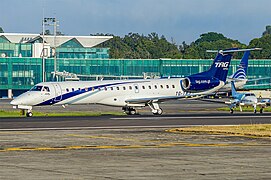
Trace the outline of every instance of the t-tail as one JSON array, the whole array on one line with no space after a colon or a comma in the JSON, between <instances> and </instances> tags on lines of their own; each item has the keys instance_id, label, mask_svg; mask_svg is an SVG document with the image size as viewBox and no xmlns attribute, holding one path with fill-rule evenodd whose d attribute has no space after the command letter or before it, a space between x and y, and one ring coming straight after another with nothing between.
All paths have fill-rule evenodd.
<instances>
[{"instance_id":1,"label":"t-tail","mask_svg":"<svg viewBox=\"0 0 271 180\"><path fill-rule=\"evenodd\" d=\"M235 48L231 48L233 49L222 50L218 51L218 53L211 66L209 70L199 73L188 76L184 79L182 81L182 86L185 91L191 91L189 92L196 91L203 91L214 88L220 85L221 85L221 83L225 84L233 52L234 52L239 49Z\"/></svg>"},{"instance_id":2,"label":"t-tail","mask_svg":"<svg viewBox=\"0 0 271 180\"><path fill-rule=\"evenodd\" d=\"M247 79L247 73L248 65L248 61L250 53L250 51L245 51L245 52L240 62L239 66L237 70L230 78L233 79Z\"/></svg>"}]
</instances>

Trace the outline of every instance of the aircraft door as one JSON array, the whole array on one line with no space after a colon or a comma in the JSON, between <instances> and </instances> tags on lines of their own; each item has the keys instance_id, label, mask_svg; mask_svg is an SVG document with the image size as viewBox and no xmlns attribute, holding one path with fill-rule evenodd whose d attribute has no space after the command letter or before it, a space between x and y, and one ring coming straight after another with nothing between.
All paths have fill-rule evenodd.
<instances>
[{"instance_id":1,"label":"aircraft door","mask_svg":"<svg viewBox=\"0 0 271 180\"><path fill-rule=\"evenodd\" d=\"M52 86L54 86L55 94L54 102L55 101L61 101L62 99L62 93L60 85L57 83L56 83Z\"/></svg>"},{"instance_id":2,"label":"aircraft door","mask_svg":"<svg viewBox=\"0 0 271 180\"><path fill-rule=\"evenodd\" d=\"M139 88L138 84L134 84L135 93L139 93Z\"/></svg>"}]
</instances>

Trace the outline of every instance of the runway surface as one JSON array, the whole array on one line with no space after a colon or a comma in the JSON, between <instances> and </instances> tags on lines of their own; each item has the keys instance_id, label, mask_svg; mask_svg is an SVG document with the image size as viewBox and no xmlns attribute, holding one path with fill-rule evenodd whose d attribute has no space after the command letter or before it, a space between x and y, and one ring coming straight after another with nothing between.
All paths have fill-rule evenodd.
<instances>
[{"instance_id":1,"label":"runway surface","mask_svg":"<svg viewBox=\"0 0 271 180\"><path fill-rule=\"evenodd\" d=\"M79 129L100 129L133 128L156 128L192 126L205 125L227 125L250 124L264 124L271 123L271 113L260 114L244 113L238 113L232 115L228 113L206 112L200 113L192 113L186 114L166 115L158 116L146 115L124 116L115 116L107 115L109 116L87 117L52 117L12 118L0 118L0 130L44 130Z\"/></svg>"},{"instance_id":2,"label":"runway surface","mask_svg":"<svg viewBox=\"0 0 271 180\"><path fill-rule=\"evenodd\" d=\"M245 113L236 112L232 114L214 111L218 106L210 103L190 101L186 103L175 101L171 103L161 105L165 113L161 116L153 116L148 108L140 110L141 115L129 116L113 116L109 115L94 117L36 117L28 118L24 117L18 118L0 118L0 179L21 179L25 177L29 179L156 179L243 179L270 179L270 149L271 145L270 138L264 138L227 134L184 133L180 132L176 133L167 131L172 127L211 125L256 124L271 123L271 113L255 114L251 112ZM69 112L73 111L122 112L119 108L96 105L70 106L64 109L58 106L38 107L34 109L43 112ZM8 100L0 100L0 109L7 110L12 110Z\"/></svg>"}]
</instances>

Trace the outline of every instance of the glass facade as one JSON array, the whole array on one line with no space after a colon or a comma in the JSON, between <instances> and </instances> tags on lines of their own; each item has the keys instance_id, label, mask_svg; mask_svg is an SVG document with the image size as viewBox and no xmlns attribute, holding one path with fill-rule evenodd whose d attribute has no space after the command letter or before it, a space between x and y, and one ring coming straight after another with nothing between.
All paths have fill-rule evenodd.
<instances>
[{"instance_id":1,"label":"glass facade","mask_svg":"<svg viewBox=\"0 0 271 180\"><path fill-rule=\"evenodd\" d=\"M91 80L96 79L97 76L104 76L111 79L115 79L122 76L134 78L142 78L144 73L152 73L158 76L165 77L181 77L195 73L201 72L207 70L212 62L212 60L198 60L154 59L79 59L57 58L57 70L61 72L65 71L71 73L76 73L81 80ZM0 58L0 91L6 91L7 89L20 90L28 90L35 84L42 82L42 58L18 58ZM271 81L270 77L271 71L271 60L249 60L249 64L248 73L250 81L247 84L245 88L253 89L257 89L271 88ZM45 60L45 67L46 81L52 81L52 73L54 70L54 59L50 58ZM232 60L231 67L228 74L232 74L238 67L240 60ZM261 84L264 86L257 86L257 84Z\"/></svg>"},{"instance_id":2,"label":"glass facade","mask_svg":"<svg viewBox=\"0 0 271 180\"><path fill-rule=\"evenodd\" d=\"M110 49L106 48L76 48L64 47L60 47L58 48L57 49L57 57L60 58L66 58L77 59L81 59L100 58L100 59L109 58L108 50Z\"/></svg>"},{"instance_id":3,"label":"glass facade","mask_svg":"<svg viewBox=\"0 0 271 180\"><path fill-rule=\"evenodd\" d=\"M70 40L57 47L57 58L62 58L83 59L90 59L97 58L102 59L109 58L109 48L88 48L84 47L74 38ZM0 36L0 53L1 57L32 57L32 49L33 51L32 43L10 43L4 36ZM33 43L37 42L42 43L42 39L38 39L35 41L33 41Z\"/></svg>"},{"instance_id":4,"label":"glass facade","mask_svg":"<svg viewBox=\"0 0 271 180\"><path fill-rule=\"evenodd\" d=\"M8 43L1 43L0 41L0 53L1 57L5 56L6 57L32 57L32 44L26 44Z\"/></svg>"}]
</instances>

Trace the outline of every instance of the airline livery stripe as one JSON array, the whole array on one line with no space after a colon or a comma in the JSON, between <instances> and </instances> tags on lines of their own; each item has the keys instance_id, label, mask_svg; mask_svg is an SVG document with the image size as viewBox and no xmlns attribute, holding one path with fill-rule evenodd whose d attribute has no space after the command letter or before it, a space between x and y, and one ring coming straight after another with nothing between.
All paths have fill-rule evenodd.
<instances>
[{"instance_id":1,"label":"airline livery stripe","mask_svg":"<svg viewBox=\"0 0 271 180\"><path fill-rule=\"evenodd\" d=\"M36 105L37 106L48 105L52 105L68 99L85 93L88 93L88 94L83 97L81 98L83 99L92 95L95 94L95 93L91 93L90 95L89 92L100 89L100 88L109 87L117 85L131 84L145 82L150 82L148 81L132 81L130 82L126 82L116 83L106 84L95 86L82 88L82 89L67 93L50 99L46 101ZM61 101L55 101L55 99L61 99ZM96 93L99 92L100 91L96 91Z\"/></svg>"}]
</instances>

